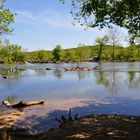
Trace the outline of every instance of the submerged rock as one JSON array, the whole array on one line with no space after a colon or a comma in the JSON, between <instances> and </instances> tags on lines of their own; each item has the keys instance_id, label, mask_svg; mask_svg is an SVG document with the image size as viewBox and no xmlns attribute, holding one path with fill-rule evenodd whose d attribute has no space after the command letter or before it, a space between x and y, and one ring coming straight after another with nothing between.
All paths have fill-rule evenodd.
<instances>
[{"instance_id":1,"label":"submerged rock","mask_svg":"<svg viewBox=\"0 0 140 140\"><path fill-rule=\"evenodd\" d=\"M50 68L46 68L46 70L53 70Z\"/></svg>"},{"instance_id":2,"label":"submerged rock","mask_svg":"<svg viewBox=\"0 0 140 140\"><path fill-rule=\"evenodd\" d=\"M5 79L8 79L8 76L4 76L1 78Z\"/></svg>"},{"instance_id":3,"label":"submerged rock","mask_svg":"<svg viewBox=\"0 0 140 140\"><path fill-rule=\"evenodd\" d=\"M96 69L94 68L82 67L72 67L70 68L64 68L65 71L91 71Z\"/></svg>"}]
</instances>

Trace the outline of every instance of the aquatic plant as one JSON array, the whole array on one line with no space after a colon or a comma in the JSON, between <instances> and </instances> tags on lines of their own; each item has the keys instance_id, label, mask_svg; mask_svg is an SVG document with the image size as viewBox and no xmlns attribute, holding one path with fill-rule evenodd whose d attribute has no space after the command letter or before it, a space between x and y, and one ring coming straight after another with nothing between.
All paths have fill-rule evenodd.
<instances>
[{"instance_id":1,"label":"aquatic plant","mask_svg":"<svg viewBox=\"0 0 140 140\"><path fill-rule=\"evenodd\" d=\"M61 125L74 120L77 120L78 116L77 112L74 116L73 118L72 115L72 109L70 108L68 112L68 116L61 115L61 117L59 118L56 117L55 120L59 122L60 124Z\"/></svg>"}]
</instances>

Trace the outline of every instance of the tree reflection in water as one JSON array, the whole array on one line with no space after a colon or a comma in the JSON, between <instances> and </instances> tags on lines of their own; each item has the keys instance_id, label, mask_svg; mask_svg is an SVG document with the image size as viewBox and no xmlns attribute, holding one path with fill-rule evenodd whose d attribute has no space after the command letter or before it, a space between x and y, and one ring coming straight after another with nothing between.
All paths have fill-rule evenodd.
<instances>
[{"instance_id":1,"label":"tree reflection in water","mask_svg":"<svg viewBox=\"0 0 140 140\"><path fill-rule=\"evenodd\" d=\"M110 91L111 95L116 96L118 95L118 90L117 90L119 86L124 86L128 88L129 89L131 89L140 88L140 72L131 71L125 72L119 72L113 71L109 72L99 71L101 72L95 73L96 79L96 84L101 85L102 85Z\"/></svg>"},{"instance_id":2,"label":"tree reflection in water","mask_svg":"<svg viewBox=\"0 0 140 140\"><path fill-rule=\"evenodd\" d=\"M140 72L137 72L131 71L129 72L128 73L129 77L129 81L128 88L131 89L140 88Z\"/></svg>"},{"instance_id":3,"label":"tree reflection in water","mask_svg":"<svg viewBox=\"0 0 140 140\"><path fill-rule=\"evenodd\" d=\"M11 68L0 68L0 74L3 78L3 76L14 77L12 76L16 77L21 74L25 71L25 69Z\"/></svg>"},{"instance_id":4,"label":"tree reflection in water","mask_svg":"<svg viewBox=\"0 0 140 140\"><path fill-rule=\"evenodd\" d=\"M54 70L54 76L58 79L62 79L63 75L63 71L58 69Z\"/></svg>"}]
</instances>

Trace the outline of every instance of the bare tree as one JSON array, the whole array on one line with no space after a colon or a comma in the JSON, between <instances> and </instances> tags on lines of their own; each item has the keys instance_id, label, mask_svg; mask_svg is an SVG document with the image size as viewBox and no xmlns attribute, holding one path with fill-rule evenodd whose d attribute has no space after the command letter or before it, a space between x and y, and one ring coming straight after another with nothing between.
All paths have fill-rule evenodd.
<instances>
[{"instance_id":1,"label":"bare tree","mask_svg":"<svg viewBox=\"0 0 140 140\"><path fill-rule=\"evenodd\" d=\"M115 50L115 46L119 45L121 41L120 42L121 38L121 34L118 28L117 27L113 27L109 29L108 33L109 39L109 43L113 46L113 50L112 54L113 60L114 61Z\"/></svg>"}]
</instances>

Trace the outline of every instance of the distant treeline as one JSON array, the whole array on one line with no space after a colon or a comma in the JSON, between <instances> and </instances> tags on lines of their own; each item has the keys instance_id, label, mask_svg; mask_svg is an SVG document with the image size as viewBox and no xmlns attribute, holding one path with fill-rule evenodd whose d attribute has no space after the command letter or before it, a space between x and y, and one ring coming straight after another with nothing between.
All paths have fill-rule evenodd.
<instances>
[{"instance_id":1,"label":"distant treeline","mask_svg":"<svg viewBox=\"0 0 140 140\"><path fill-rule=\"evenodd\" d=\"M64 49L60 46L62 45L58 45L51 51L43 50L39 50L31 52L25 52L20 45L12 45L8 44L6 45L0 45L0 62L5 64L24 63L25 61L33 63L47 63L51 62L52 63L71 62L78 62L93 61L97 61L97 59L99 55L99 47L98 45L94 46L87 46L81 45L76 48L66 49ZM140 61L140 46L138 45L133 45L125 48L120 46L115 46L114 49L114 61ZM102 47L101 61L112 61L113 59L113 46L109 45L106 45Z\"/></svg>"}]
</instances>

